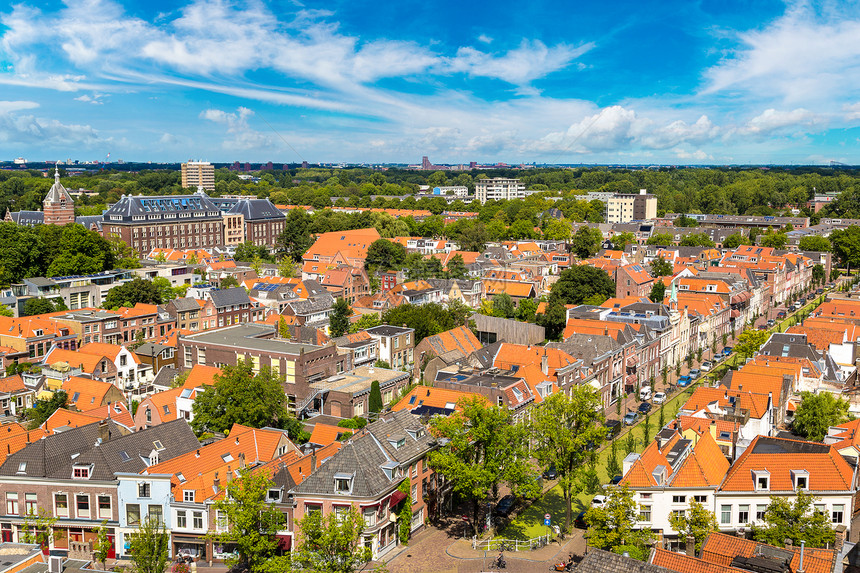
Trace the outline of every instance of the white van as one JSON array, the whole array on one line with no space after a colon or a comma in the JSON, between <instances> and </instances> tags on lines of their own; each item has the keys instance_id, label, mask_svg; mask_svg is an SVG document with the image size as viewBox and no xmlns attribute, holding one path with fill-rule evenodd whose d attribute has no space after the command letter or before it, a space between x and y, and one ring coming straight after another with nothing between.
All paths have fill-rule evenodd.
<instances>
[{"instance_id":1,"label":"white van","mask_svg":"<svg viewBox=\"0 0 860 573\"><path fill-rule=\"evenodd\" d=\"M650 386L646 386L641 388L639 393L639 397L641 401L649 401L652 396L652 390Z\"/></svg>"}]
</instances>

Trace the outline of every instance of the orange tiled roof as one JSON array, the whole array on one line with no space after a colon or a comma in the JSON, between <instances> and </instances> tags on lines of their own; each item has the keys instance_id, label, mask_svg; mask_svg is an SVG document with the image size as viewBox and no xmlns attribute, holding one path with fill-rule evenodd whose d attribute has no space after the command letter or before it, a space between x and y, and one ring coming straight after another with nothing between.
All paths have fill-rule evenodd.
<instances>
[{"instance_id":1,"label":"orange tiled roof","mask_svg":"<svg viewBox=\"0 0 860 573\"><path fill-rule=\"evenodd\" d=\"M684 554L662 549L658 547L654 551L653 555L650 561L652 564L681 573L749 573L748 571L729 566L709 562L702 559Z\"/></svg>"},{"instance_id":2,"label":"orange tiled roof","mask_svg":"<svg viewBox=\"0 0 860 573\"><path fill-rule=\"evenodd\" d=\"M121 307L118 311L123 318L131 318L144 315L157 314L158 310L157 305L141 303L136 303L133 308Z\"/></svg>"},{"instance_id":3,"label":"orange tiled roof","mask_svg":"<svg viewBox=\"0 0 860 573\"><path fill-rule=\"evenodd\" d=\"M103 359L113 363L108 357L62 349L54 347L48 357L50 360L49 366L60 362L65 362L74 368L80 367L84 373L92 374Z\"/></svg>"},{"instance_id":4,"label":"orange tiled roof","mask_svg":"<svg viewBox=\"0 0 860 573\"><path fill-rule=\"evenodd\" d=\"M760 419L767 414L768 396L760 394L721 387L703 387L696 388L696 389L681 409L692 412L697 412L708 408L709 404L716 402L721 409L734 405L742 409L749 410L751 418Z\"/></svg>"},{"instance_id":5,"label":"orange tiled roof","mask_svg":"<svg viewBox=\"0 0 860 573\"><path fill-rule=\"evenodd\" d=\"M72 376L62 383L62 390L66 392L68 396L68 404L73 406L79 410L84 412L100 408L108 392L116 388L113 384L76 376ZM75 394L79 394L75 401Z\"/></svg>"},{"instance_id":6,"label":"orange tiled roof","mask_svg":"<svg viewBox=\"0 0 860 573\"><path fill-rule=\"evenodd\" d=\"M663 451L670 451L680 438L680 434L676 432L668 441L661 451L659 442L655 440L648 445L637 460L633 464L621 480L620 485L626 485L632 488L639 488L650 487L658 485L652 473L657 467L663 465L666 469L668 479L673 475L673 470Z\"/></svg>"},{"instance_id":7,"label":"orange tiled roof","mask_svg":"<svg viewBox=\"0 0 860 573\"><path fill-rule=\"evenodd\" d=\"M815 443L822 452L810 451L798 452L788 449L784 452L774 453L771 447L761 452L756 451L756 446L763 439L773 442L778 446L781 441L788 444L799 441L768 437L757 436L740 457L733 464L719 490L726 491L744 492L755 491L754 470L767 470L770 475L769 492L794 492L795 488L791 472L797 470L806 470L809 474L809 490L813 492L828 491L852 491L853 469L834 447Z\"/></svg>"},{"instance_id":8,"label":"orange tiled roof","mask_svg":"<svg viewBox=\"0 0 860 573\"><path fill-rule=\"evenodd\" d=\"M540 371L543 358L546 357L549 376L555 376L555 371L578 361L567 353L559 349L540 346L530 346L507 343L502 343L496 354L493 365L499 368L509 369L514 366L536 365Z\"/></svg>"},{"instance_id":9,"label":"orange tiled roof","mask_svg":"<svg viewBox=\"0 0 860 573\"><path fill-rule=\"evenodd\" d=\"M423 339L434 349L435 354L440 355L453 350L458 350L467 355L483 347L482 346L471 330L463 326L462 326Z\"/></svg>"},{"instance_id":10,"label":"orange tiled roof","mask_svg":"<svg viewBox=\"0 0 860 573\"><path fill-rule=\"evenodd\" d=\"M118 402L84 412L73 411L65 409L58 409L45 421L41 427L52 434L57 428L64 427L75 428L110 418L114 421L130 429L134 429L134 422L130 413L123 403Z\"/></svg>"},{"instance_id":11,"label":"orange tiled roof","mask_svg":"<svg viewBox=\"0 0 860 573\"><path fill-rule=\"evenodd\" d=\"M775 404L779 402L783 386L783 375L781 371L773 374L745 373L743 368L732 374L731 383L733 389L741 389L745 392L750 392L767 396L771 392Z\"/></svg>"},{"instance_id":12,"label":"orange tiled roof","mask_svg":"<svg viewBox=\"0 0 860 573\"><path fill-rule=\"evenodd\" d=\"M626 326L638 332L642 325L636 324L618 323L610 321L603 321L591 319L568 319L561 339L566 339L570 337L574 334L585 334L611 336L613 339L617 340L620 332L625 330Z\"/></svg>"},{"instance_id":13,"label":"orange tiled roof","mask_svg":"<svg viewBox=\"0 0 860 573\"><path fill-rule=\"evenodd\" d=\"M313 470L318 468L328 459L340 450L342 446L342 442L335 442L316 451L314 456L307 455L288 465L287 468L293 480L297 485L302 483L304 479L310 475ZM316 460L316 467L313 467L313 460Z\"/></svg>"},{"instance_id":14,"label":"orange tiled roof","mask_svg":"<svg viewBox=\"0 0 860 573\"><path fill-rule=\"evenodd\" d=\"M28 445L50 434L46 430L39 428L32 430L27 430L23 425L13 422L0 425L0 465L4 462L8 456L15 453Z\"/></svg>"},{"instance_id":15,"label":"orange tiled roof","mask_svg":"<svg viewBox=\"0 0 860 573\"><path fill-rule=\"evenodd\" d=\"M535 288L534 284L530 282L525 282L495 279L484 279L482 282L484 287L485 295L489 297L494 295L506 293L511 296L524 298L532 296Z\"/></svg>"},{"instance_id":16,"label":"orange tiled roof","mask_svg":"<svg viewBox=\"0 0 860 573\"><path fill-rule=\"evenodd\" d=\"M185 388L196 388L205 385L214 385L215 381L215 377L221 374L221 369L216 367L196 364L192 367L185 382L182 387Z\"/></svg>"},{"instance_id":17,"label":"orange tiled roof","mask_svg":"<svg viewBox=\"0 0 860 573\"><path fill-rule=\"evenodd\" d=\"M149 407L151 412L163 423L177 419L176 400L180 395L184 388L182 387L177 387L153 394L146 399L139 407L139 409Z\"/></svg>"},{"instance_id":18,"label":"orange tiled roof","mask_svg":"<svg viewBox=\"0 0 860 573\"><path fill-rule=\"evenodd\" d=\"M841 440L831 444L839 451L852 446L860 450L860 426L860 418L838 425L834 427L842 430L832 435L833 438Z\"/></svg>"},{"instance_id":19,"label":"orange tiled roof","mask_svg":"<svg viewBox=\"0 0 860 573\"><path fill-rule=\"evenodd\" d=\"M671 483L672 487L713 487L719 485L725 477L730 465L716 442L709 432L700 437L689 456L685 460L672 479Z\"/></svg>"},{"instance_id":20,"label":"orange tiled roof","mask_svg":"<svg viewBox=\"0 0 860 573\"><path fill-rule=\"evenodd\" d=\"M0 378L0 393L13 393L27 390L27 389L20 374L16 374L16 375Z\"/></svg>"},{"instance_id":21,"label":"orange tiled roof","mask_svg":"<svg viewBox=\"0 0 860 573\"><path fill-rule=\"evenodd\" d=\"M123 348L121 345L93 342L82 345L78 348L78 352L94 355L100 357L107 357L111 359L111 361L115 361L118 355Z\"/></svg>"},{"instance_id":22,"label":"orange tiled roof","mask_svg":"<svg viewBox=\"0 0 860 573\"><path fill-rule=\"evenodd\" d=\"M717 532L711 532L706 539L702 546L701 552L703 560L721 565L730 565L733 559L737 556L751 557L757 554L757 548L761 545L766 545L751 540ZM832 573L835 562L835 550L817 549L806 547L803 554L804 573ZM800 564L800 547L796 545L788 550L794 553L789 567L792 572L797 572Z\"/></svg>"},{"instance_id":23,"label":"orange tiled roof","mask_svg":"<svg viewBox=\"0 0 860 573\"><path fill-rule=\"evenodd\" d=\"M367 254L367 250L372 243L380 238L379 232L373 227L370 228L322 233L304 255L304 261L314 260L315 256L321 258L329 258L341 253L348 258L365 259Z\"/></svg>"},{"instance_id":24,"label":"orange tiled roof","mask_svg":"<svg viewBox=\"0 0 860 573\"><path fill-rule=\"evenodd\" d=\"M620 267L620 270L624 270L625 272L635 283L640 285L649 283L654 281L654 279L642 266L638 264L630 264Z\"/></svg>"},{"instance_id":25,"label":"orange tiled roof","mask_svg":"<svg viewBox=\"0 0 860 573\"><path fill-rule=\"evenodd\" d=\"M341 441L337 438L341 438L346 435L350 435L355 431L350 429L321 423L315 423L309 442L323 446L328 445L334 442Z\"/></svg>"},{"instance_id":26,"label":"orange tiled roof","mask_svg":"<svg viewBox=\"0 0 860 573\"><path fill-rule=\"evenodd\" d=\"M453 407L459 410L457 405L459 401L465 398L478 398L489 403L489 400L479 394L426 386L417 386L399 401L391 407L393 411L407 410L411 410L419 406L426 406L436 408L448 408Z\"/></svg>"}]
</instances>

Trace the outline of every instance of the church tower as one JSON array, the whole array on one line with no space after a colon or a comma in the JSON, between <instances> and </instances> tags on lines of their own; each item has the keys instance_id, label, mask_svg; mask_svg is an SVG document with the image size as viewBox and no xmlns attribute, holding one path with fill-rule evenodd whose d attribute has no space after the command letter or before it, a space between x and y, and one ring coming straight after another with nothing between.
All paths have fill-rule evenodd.
<instances>
[{"instance_id":1,"label":"church tower","mask_svg":"<svg viewBox=\"0 0 860 573\"><path fill-rule=\"evenodd\" d=\"M55 182L49 191L43 202L44 220L44 224L63 225L75 222L74 203L72 198L60 182L58 169L55 165Z\"/></svg>"}]
</instances>

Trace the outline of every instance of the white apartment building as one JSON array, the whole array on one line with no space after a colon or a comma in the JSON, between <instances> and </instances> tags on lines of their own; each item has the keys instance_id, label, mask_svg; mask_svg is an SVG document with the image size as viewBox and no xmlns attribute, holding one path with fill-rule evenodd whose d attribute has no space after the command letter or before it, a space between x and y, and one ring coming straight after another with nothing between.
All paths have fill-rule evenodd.
<instances>
[{"instance_id":1,"label":"white apartment building","mask_svg":"<svg viewBox=\"0 0 860 573\"><path fill-rule=\"evenodd\" d=\"M497 200L522 199L534 192L526 190L525 184L518 179L493 178L491 179L480 179L476 181L475 186L476 199L483 205L488 201Z\"/></svg>"},{"instance_id":2,"label":"white apartment building","mask_svg":"<svg viewBox=\"0 0 860 573\"><path fill-rule=\"evenodd\" d=\"M214 167L210 162L194 161L190 161L181 164L181 183L183 188L188 188L196 190L201 188L207 191L215 191Z\"/></svg>"},{"instance_id":3,"label":"white apartment building","mask_svg":"<svg viewBox=\"0 0 860 573\"><path fill-rule=\"evenodd\" d=\"M634 194L616 194L607 200L606 222L611 224L654 219L657 217L657 197L647 193L646 189L642 189L638 195Z\"/></svg>"}]
</instances>

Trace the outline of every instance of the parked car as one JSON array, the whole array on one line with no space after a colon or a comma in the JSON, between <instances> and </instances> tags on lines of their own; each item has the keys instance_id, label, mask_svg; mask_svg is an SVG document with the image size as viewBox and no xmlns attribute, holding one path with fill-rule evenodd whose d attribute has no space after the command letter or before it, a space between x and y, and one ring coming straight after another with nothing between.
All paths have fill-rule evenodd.
<instances>
[{"instance_id":1,"label":"parked car","mask_svg":"<svg viewBox=\"0 0 860 573\"><path fill-rule=\"evenodd\" d=\"M762 324L757 326L757 330L762 331L764 331L768 329L768 327L766 324Z\"/></svg>"},{"instance_id":2,"label":"parked car","mask_svg":"<svg viewBox=\"0 0 860 573\"><path fill-rule=\"evenodd\" d=\"M618 420L609 420L605 422L604 426L607 430L607 439L612 439L620 433L621 427L621 422Z\"/></svg>"},{"instance_id":3,"label":"parked car","mask_svg":"<svg viewBox=\"0 0 860 573\"><path fill-rule=\"evenodd\" d=\"M723 347L722 354L727 357L731 355L733 352L733 347L728 347L728 346L724 348Z\"/></svg>"},{"instance_id":4,"label":"parked car","mask_svg":"<svg viewBox=\"0 0 860 573\"><path fill-rule=\"evenodd\" d=\"M780 310L777 314L777 319L785 319L787 315L785 310L781 311Z\"/></svg>"},{"instance_id":5,"label":"parked car","mask_svg":"<svg viewBox=\"0 0 860 573\"><path fill-rule=\"evenodd\" d=\"M701 373L699 369L690 369L689 374L690 378L694 380L698 378L699 377Z\"/></svg>"},{"instance_id":6,"label":"parked car","mask_svg":"<svg viewBox=\"0 0 860 573\"><path fill-rule=\"evenodd\" d=\"M770 327L776 326L775 325L775 320L773 319L769 319L767 322L767 326Z\"/></svg>"},{"instance_id":7,"label":"parked car","mask_svg":"<svg viewBox=\"0 0 860 573\"><path fill-rule=\"evenodd\" d=\"M558 474L554 465L550 465L543 473L543 478L549 480L553 480L558 478Z\"/></svg>"},{"instance_id":8,"label":"parked car","mask_svg":"<svg viewBox=\"0 0 860 573\"><path fill-rule=\"evenodd\" d=\"M591 503L592 507L603 507L607 500L607 496L600 494L594 496Z\"/></svg>"},{"instance_id":9,"label":"parked car","mask_svg":"<svg viewBox=\"0 0 860 573\"><path fill-rule=\"evenodd\" d=\"M652 404L648 402L643 402L639 405L638 410L638 412L643 415L649 413L652 408Z\"/></svg>"},{"instance_id":10,"label":"parked car","mask_svg":"<svg viewBox=\"0 0 860 573\"><path fill-rule=\"evenodd\" d=\"M623 419L623 423L628 426L634 425L638 420L639 416L637 412L628 412Z\"/></svg>"},{"instance_id":11,"label":"parked car","mask_svg":"<svg viewBox=\"0 0 860 573\"><path fill-rule=\"evenodd\" d=\"M681 376L678 380L677 385L682 388L689 386L692 381L693 380L689 377L691 376Z\"/></svg>"},{"instance_id":12,"label":"parked car","mask_svg":"<svg viewBox=\"0 0 860 573\"><path fill-rule=\"evenodd\" d=\"M700 371L707 372L711 370L714 364L710 361L704 361L700 367Z\"/></svg>"},{"instance_id":13,"label":"parked car","mask_svg":"<svg viewBox=\"0 0 860 573\"><path fill-rule=\"evenodd\" d=\"M713 363L716 364L724 360L725 356L722 356L724 355L717 353L712 359Z\"/></svg>"},{"instance_id":14,"label":"parked car","mask_svg":"<svg viewBox=\"0 0 860 573\"><path fill-rule=\"evenodd\" d=\"M817 295L820 295L824 293L824 289L823 288L819 288L815 291Z\"/></svg>"},{"instance_id":15,"label":"parked car","mask_svg":"<svg viewBox=\"0 0 860 573\"><path fill-rule=\"evenodd\" d=\"M574 519L573 524L575 528L582 529L587 529L587 525L584 518L586 513L587 512L583 511L578 513Z\"/></svg>"},{"instance_id":16,"label":"parked car","mask_svg":"<svg viewBox=\"0 0 860 573\"><path fill-rule=\"evenodd\" d=\"M516 500L512 494L508 494L501 498L497 504L495 509L495 513L499 516L503 517L507 517L512 511L514 507Z\"/></svg>"},{"instance_id":17,"label":"parked car","mask_svg":"<svg viewBox=\"0 0 860 573\"><path fill-rule=\"evenodd\" d=\"M623 479L623 475L616 475L615 477L614 475L610 482L610 485L617 485Z\"/></svg>"},{"instance_id":18,"label":"parked car","mask_svg":"<svg viewBox=\"0 0 860 573\"><path fill-rule=\"evenodd\" d=\"M665 392L658 392L654 394L653 399L653 403L656 404L663 404L666 400L667 396Z\"/></svg>"}]
</instances>

